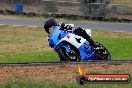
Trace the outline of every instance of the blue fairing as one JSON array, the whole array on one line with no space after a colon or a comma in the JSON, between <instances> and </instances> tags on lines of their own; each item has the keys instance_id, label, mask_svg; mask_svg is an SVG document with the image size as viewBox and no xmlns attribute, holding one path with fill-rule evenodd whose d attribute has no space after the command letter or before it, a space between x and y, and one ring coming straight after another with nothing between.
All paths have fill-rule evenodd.
<instances>
[{"instance_id":1,"label":"blue fairing","mask_svg":"<svg viewBox=\"0 0 132 88\"><path fill-rule=\"evenodd\" d=\"M89 60L97 60L98 59L98 55L94 54L93 51L92 47L91 47L87 41L83 44L83 45L79 47L80 56L82 61ZM85 45L87 45L87 48L85 48Z\"/></svg>"},{"instance_id":2,"label":"blue fairing","mask_svg":"<svg viewBox=\"0 0 132 88\"><path fill-rule=\"evenodd\" d=\"M54 26L56 27L52 30L50 30L54 32L51 34L49 34L49 40L48 38L49 44L50 47L51 45L51 48L55 48L53 47L58 43L60 39L64 38L67 33L68 35L68 33L61 30L60 31L60 26Z\"/></svg>"},{"instance_id":3,"label":"blue fairing","mask_svg":"<svg viewBox=\"0 0 132 88\"><path fill-rule=\"evenodd\" d=\"M54 26L54 28L50 29L49 40L48 38L49 44L49 46L52 48L54 48L59 41L66 36L69 32L63 31L59 29L62 27L58 26ZM80 57L81 61L90 60L97 60L98 56L99 55L94 54L93 49L89 44L89 42L87 41L85 42L83 42L85 43L81 45L78 49L79 53L80 53ZM65 47L66 52L70 52L70 50L67 45L62 44L64 43L59 43L55 49L56 50L63 47L64 49ZM72 32L71 32L71 33L75 34Z\"/></svg>"}]
</instances>

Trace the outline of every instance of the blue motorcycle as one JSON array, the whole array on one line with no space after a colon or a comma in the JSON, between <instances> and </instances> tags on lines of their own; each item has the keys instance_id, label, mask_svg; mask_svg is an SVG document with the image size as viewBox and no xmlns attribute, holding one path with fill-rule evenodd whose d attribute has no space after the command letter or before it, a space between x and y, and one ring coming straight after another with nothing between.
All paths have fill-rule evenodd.
<instances>
[{"instance_id":1,"label":"blue motorcycle","mask_svg":"<svg viewBox=\"0 0 132 88\"><path fill-rule=\"evenodd\" d=\"M48 33L49 34L48 37L49 46L55 50L58 54L60 58L60 61L81 61L98 60L111 60L111 57L109 51L101 44L97 42L95 42L97 46L98 47L94 47L90 45L89 41L88 41L84 38L82 36L76 35L76 34L73 30L69 30L70 27L70 29L74 29L73 28L72 26L68 24L67 27L69 26L69 28L63 28L61 27L63 26L58 25L50 27ZM89 29L87 29L85 30L88 35L91 36L91 30Z\"/></svg>"}]
</instances>

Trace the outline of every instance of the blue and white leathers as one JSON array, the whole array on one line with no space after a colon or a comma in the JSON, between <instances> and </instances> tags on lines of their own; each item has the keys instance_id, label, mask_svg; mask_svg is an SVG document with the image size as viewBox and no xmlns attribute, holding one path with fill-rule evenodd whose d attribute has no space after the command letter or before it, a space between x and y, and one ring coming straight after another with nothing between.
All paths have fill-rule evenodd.
<instances>
[{"instance_id":1,"label":"blue and white leathers","mask_svg":"<svg viewBox=\"0 0 132 88\"><path fill-rule=\"evenodd\" d=\"M49 45L52 49L53 47L55 51L56 51L61 48L65 48L66 52L69 53L70 51L70 49L67 44L68 44L70 44L74 46L78 51L80 55L79 54L80 58L79 57L80 61L92 60L96 60L98 59L98 55L94 53L94 52L93 48L92 48L87 40L80 36L76 35L75 34L73 31L62 31L60 26L54 26L52 27L51 27L49 31L50 31L48 40L49 44ZM64 42L68 42L67 43L66 45Z\"/></svg>"}]
</instances>

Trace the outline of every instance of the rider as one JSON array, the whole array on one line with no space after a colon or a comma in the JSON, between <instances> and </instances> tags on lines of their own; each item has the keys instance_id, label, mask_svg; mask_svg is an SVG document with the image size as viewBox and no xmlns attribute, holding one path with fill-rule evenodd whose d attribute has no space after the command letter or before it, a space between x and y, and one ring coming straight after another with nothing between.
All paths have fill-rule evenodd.
<instances>
[{"instance_id":1,"label":"rider","mask_svg":"<svg viewBox=\"0 0 132 88\"><path fill-rule=\"evenodd\" d=\"M53 26L57 26L58 25L57 21L54 20L54 18L49 18L51 19L46 20L44 24L44 28L47 33L49 34L49 28L51 28Z\"/></svg>"},{"instance_id":2,"label":"rider","mask_svg":"<svg viewBox=\"0 0 132 88\"><path fill-rule=\"evenodd\" d=\"M69 27L64 24L66 23L59 23L58 25L57 21L54 20L54 18L52 18L48 19L46 22L45 20L44 27L45 31L49 34L49 28L51 28L53 26L57 26L57 25L61 26L62 31L63 30L67 29L65 30L69 30ZM92 39L86 32L83 28L79 27L77 28L73 31L76 35L77 35L81 36L87 40L90 44L92 46L96 48L97 45L96 44Z\"/></svg>"}]
</instances>

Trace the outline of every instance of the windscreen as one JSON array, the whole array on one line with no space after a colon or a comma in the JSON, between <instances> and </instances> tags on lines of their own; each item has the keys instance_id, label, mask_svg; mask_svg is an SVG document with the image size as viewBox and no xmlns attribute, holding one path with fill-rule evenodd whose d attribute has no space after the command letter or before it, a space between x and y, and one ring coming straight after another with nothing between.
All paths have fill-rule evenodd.
<instances>
[{"instance_id":1,"label":"windscreen","mask_svg":"<svg viewBox=\"0 0 132 88\"><path fill-rule=\"evenodd\" d=\"M49 38L52 37L56 30L56 26L51 26L53 27L49 28Z\"/></svg>"}]
</instances>

